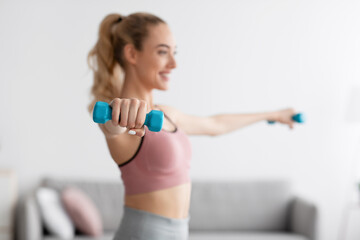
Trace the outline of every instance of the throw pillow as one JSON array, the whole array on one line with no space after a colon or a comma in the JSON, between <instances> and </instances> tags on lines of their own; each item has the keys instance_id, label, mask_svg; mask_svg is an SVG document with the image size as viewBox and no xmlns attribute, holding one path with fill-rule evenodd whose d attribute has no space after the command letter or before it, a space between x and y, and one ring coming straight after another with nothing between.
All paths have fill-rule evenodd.
<instances>
[{"instance_id":1,"label":"throw pillow","mask_svg":"<svg viewBox=\"0 0 360 240\"><path fill-rule=\"evenodd\" d=\"M64 239L70 239L74 238L75 232L75 228L71 220L62 205L59 195L55 190L50 188L40 187L36 192L36 197L39 207L43 222L45 226L49 233L54 235L59 238Z\"/></svg>"},{"instance_id":2,"label":"throw pillow","mask_svg":"<svg viewBox=\"0 0 360 240\"><path fill-rule=\"evenodd\" d=\"M82 191L75 187L67 187L62 191L61 195L61 199L70 217L74 223L78 230L87 235L91 236L96 237L101 235L103 230L102 224L101 217L97 208L90 198Z\"/></svg>"}]
</instances>

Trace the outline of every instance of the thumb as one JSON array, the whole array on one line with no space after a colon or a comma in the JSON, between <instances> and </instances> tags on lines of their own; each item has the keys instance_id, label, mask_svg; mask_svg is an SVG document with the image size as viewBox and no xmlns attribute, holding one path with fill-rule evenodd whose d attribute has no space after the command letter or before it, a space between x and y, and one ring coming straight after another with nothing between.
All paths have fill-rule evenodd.
<instances>
[{"instance_id":1,"label":"thumb","mask_svg":"<svg viewBox=\"0 0 360 240\"><path fill-rule=\"evenodd\" d=\"M143 125L143 127L139 129L140 128L133 128L129 129L128 134L140 137L143 137L145 134L145 128Z\"/></svg>"}]
</instances>

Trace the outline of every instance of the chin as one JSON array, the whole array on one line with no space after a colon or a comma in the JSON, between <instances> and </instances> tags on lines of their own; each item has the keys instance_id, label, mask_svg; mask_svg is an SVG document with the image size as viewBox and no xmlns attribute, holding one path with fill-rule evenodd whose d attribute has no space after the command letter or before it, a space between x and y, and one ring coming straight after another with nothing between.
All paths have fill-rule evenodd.
<instances>
[{"instance_id":1,"label":"chin","mask_svg":"<svg viewBox=\"0 0 360 240\"><path fill-rule=\"evenodd\" d=\"M163 91L165 91L169 89L169 87L167 86L162 86L155 89L157 89Z\"/></svg>"},{"instance_id":2,"label":"chin","mask_svg":"<svg viewBox=\"0 0 360 240\"><path fill-rule=\"evenodd\" d=\"M169 84L167 83L163 83L159 84L155 87L156 89L165 91L169 89Z\"/></svg>"}]
</instances>

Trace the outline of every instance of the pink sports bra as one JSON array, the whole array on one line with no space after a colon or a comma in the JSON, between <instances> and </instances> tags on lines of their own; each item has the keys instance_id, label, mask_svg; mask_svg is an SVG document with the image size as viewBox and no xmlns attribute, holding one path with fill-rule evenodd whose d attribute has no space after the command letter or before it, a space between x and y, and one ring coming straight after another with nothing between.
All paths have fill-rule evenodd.
<instances>
[{"instance_id":1,"label":"pink sports bra","mask_svg":"<svg viewBox=\"0 0 360 240\"><path fill-rule=\"evenodd\" d=\"M162 130L159 132L151 132L145 126L145 135L142 139L138 149L134 156L126 162L120 165L121 175L125 188L125 195L131 195L145 193L168 188L189 182L190 182L190 175L189 175L191 155L191 145L187 136L182 130L175 126L176 128L174 132ZM172 122L166 115L165 116Z\"/></svg>"}]
</instances>

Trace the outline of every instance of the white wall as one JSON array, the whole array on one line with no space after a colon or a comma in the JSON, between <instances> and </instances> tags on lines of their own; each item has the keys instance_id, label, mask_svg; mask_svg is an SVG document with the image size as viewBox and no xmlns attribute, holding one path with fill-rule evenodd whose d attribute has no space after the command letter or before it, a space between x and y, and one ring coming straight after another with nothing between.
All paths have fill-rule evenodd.
<instances>
[{"instance_id":1,"label":"white wall","mask_svg":"<svg viewBox=\"0 0 360 240\"><path fill-rule=\"evenodd\" d=\"M320 238L326 240L337 239L343 205L352 199L356 162L359 158L359 126L347 123L345 119L351 87L360 85L360 1L323 1L319 0L293 1L278 0L224 1L120 1L19 1L1 0L0 8L0 167L15 169L19 178L20 194L24 194L35 186L44 175L67 177L90 177L103 179L119 179L119 173L108 152L103 136L86 111L93 77L86 64L87 53L96 41L98 26L103 17L110 12L130 13L138 11L147 11L160 16L168 22L177 40L178 48L178 69L173 72L171 89L167 92L155 92L157 102L172 105L188 113L206 116L219 113L246 113L276 110L290 106L305 113L308 121L305 125L297 125L293 132L283 125L269 126L265 122L219 137L190 137L193 145L192 179L259 179L286 178L293 183L294 193L315 201L320 207Z\"/></svg>"}]
</instances>

